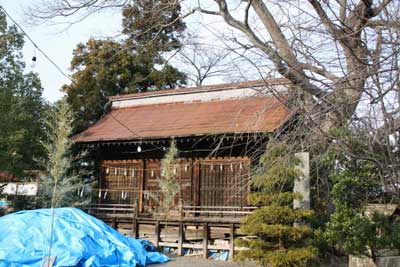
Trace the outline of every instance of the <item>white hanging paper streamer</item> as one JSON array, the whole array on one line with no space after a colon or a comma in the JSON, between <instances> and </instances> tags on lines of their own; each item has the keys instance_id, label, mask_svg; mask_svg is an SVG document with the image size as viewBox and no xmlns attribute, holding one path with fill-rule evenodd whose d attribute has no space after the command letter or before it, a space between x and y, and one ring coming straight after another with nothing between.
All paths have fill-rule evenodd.
<instances>
[{"instance_id":1,"label":"white hanging paper streamer","mask_svg":"<svg viewBox=\"0 0 400 267\"><path fill-rule=\"evenodd\" d=\"M122 191L121 194L121 198L124 199L124 191Z\"/></svg>"},{"instance_id":2,"label":"white hanging paper streamer","mask_svg":"<svg viewBox=\"0 0 400 267\"><path fill-rule=\"evenodd\" d=\"M230 164L230 168L232 172L233 170L233 164Z\"/></svg>"},{"instance_id":3,"label":"white hanging paper streamer","mask_svg":"<svg viewBox=\"0 0 400 267\"><path fill-rule=\"evenodd\" d=\"M240 163L240 169L242 169L243 165L242 167L242 163Z\"/></svg>"},{"instance_id":4,"label":"white hanging paper streamer","mask_svg":"<svg viewBox=\"0 0 400 267\"><path fill-rule=\"evenodd\" d=\"M106 168L106 174L109 174L109 168Z\"/></svg>"},{"instance_id":5,"label":"white hanging paper streamer","mask_svg":"<svg viewBox=\"0 0 400 267\"><path fill-rule=\"evenodd\" d=\"M185 172L189 171L188 170L188 165L186 163L185 168Z\"/></svg>"},{"instance_id":6,"label":"white hanging paper streamer","mask_svg":"<svg viewBox=\"0 0 400 267\"><path fill-rule=\"evenodd\" d=\"M106 191L104 195L103 199L106 199L108 191Z\"/></svg>"},{"instance_id":7,"label":"white hanging paper streamer","mask_svg":"<svg viewBox=\"0 0 400 267\"><path fill-rule=\"evenodd\" d=\"M132 177L136 176L135 175L135 169L133 167L132 172Z\"/></svg>"},{"instance_id":8,"label":"white hanging paper streamer","mask_svg":"<svg viewBox=\"0 0 400 267\"><path fill-rule=\"evenodd\" d=\"M220 164L220 171L223 171L223 166L224 165Z\"/></svg>"},{"instance_id":9,"label":"white hanging paper streamer","mask_svg":"<svg viewBox=\"0 0 400 267\"><path fill-rule=\"evenodd\" d=\"M125 168L124 175L125 176L127 176L127 170Z\"/></svg>"},{"instance_id":10,"label":"white hanging paper streamer","mask_svg":"<svg viewBox=\"0 0 400 267\"><path fill-rule=\"evenodd\" d=\"M151 170L151 177L154 177L154 170Z\"/></svg>"},{"instance_id":11,"label":"white hanging paper streamer","mask_svg":"<svg viewBox=\"0 0 400 267\"><path fill-rule=\"evenodd\" d=\"M82 198L84 194L84 187L82 187L82 189L80 193L80 197Z\"/></svg>"},{"instance_id":12,"label":"white hanging paper streamer","mask_svg":"<svg viewBox=\"0 0 400 267\"><path fill-rule=\"evenodd\" d=\"M99 192L98 198L101 198L102 192L100 189Z\"/></svg>"},{"instance_id":13,"label":"white hanging paper streamer","mask_svg":"<svg viewBox=\"0 0 400 267\"><path fill-rule=\"evenodd\" d=\"M173 171L174 173L174 175L176 175L177 171L175 166Z\"/></svg>"}]
</instances>

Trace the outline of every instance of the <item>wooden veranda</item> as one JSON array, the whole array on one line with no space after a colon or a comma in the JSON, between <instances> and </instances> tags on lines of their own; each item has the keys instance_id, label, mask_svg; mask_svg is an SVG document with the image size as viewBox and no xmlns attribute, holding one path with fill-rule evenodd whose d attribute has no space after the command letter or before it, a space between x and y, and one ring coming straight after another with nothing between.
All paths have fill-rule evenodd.
<instances>
[{"instance_id":1,"label":"wooden veranda","mask_svg":"<svg viewBox=\"0 0 400 267\"><path fill-rule=\"evenodd\" d=\"M234 243L234 239L239 235L240 219L244 216L249 214L257 208L250 206L237 207L233 206L184 206L181 198L177 213L172 216L158 217L141 216L139 212L137 199L135 199L134 204L95 204L84 207L87 212L106 222L111 226L124 234L137 238L145 239L151 242L158 248L166 247L175 249L178 255L183 255L183 249L190 249L196 255L202 254L207 259L209 250L229 251L229 258L233 257L235 248Z\"/></svg>"}]
</instances>

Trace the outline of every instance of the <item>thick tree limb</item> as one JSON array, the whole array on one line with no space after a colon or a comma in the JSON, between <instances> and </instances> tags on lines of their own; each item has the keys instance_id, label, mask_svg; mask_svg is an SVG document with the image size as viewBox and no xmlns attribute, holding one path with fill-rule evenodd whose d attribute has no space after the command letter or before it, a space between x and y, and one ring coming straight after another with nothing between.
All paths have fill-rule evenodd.
<instances>
[{"instance_id":1,"label":"thick tree limb","mask_svg":"<svg viewBox=\"0 0 400 267\"><path fill-rule=\"evenodd\" d=\"M378 16L383 9L389 4L393 1L391 0L384 0L381 4L376 7L372 9L372 16L374 17Z\"/></svg>"},{"instance_id":2,"label":"thick tree limb","mask_svg":"<svg viewBox=\"0 0 400 267\"><path fill-rule=\"evenodd\" d=\"M304 63L300 63L302 69L311 71L324 77L334 82L340 79L341 78L328 71L324 68L315 66L315 65Z\"/></svg>"},{"instance_id":3,"label":"thick tree limb","mask_svg":"<svg viewBox=\"0 0 400 267\"><path fill-rule=\"evenodd\" d=\"M227 4L225 0L215 0L219 7L219 11L209 11L198 8L197 10L205 14L218 15L222 16L222 17L227 24L239 30L246 35L249 40L258 48L265 53L274 64L281 75L291 81L295 85L301 87L305 91L313 95L320 96L324 93L321 89L309 82L309 81L301 68L299 63L292 52L285 58L285 53L281 55L272 46L267 43L262 41L247 24L236 19L229 12ZM287 43L282 33L281 37L275 36L276 40ZM252 3L260 1L259 0L253 1ZM296 65L292 67L291 63ZM279 45L274 42L277 47ZM258 11L262 13L262 10Z\"/></svg>"},{"instance_id":4,"label":"thick tree limb","mask_svg":"<svg viewBox=\"0 0 400 267\"><path fill-rule=\"evenodd\" d=\"M309 2L313 7L319 17L321 21L324 25L331 35L341 42L345 41L345 36L344 32L335 25L333 23L323 9L319 1L317 0L309 0Z\"/></svg>"},{"instance_id":5,"label":"thick tree limb","mask_svg":"<svg viewBox=\"0 0 400 267\"><path fill-rule=\"evenodd\" d=\"M269 10L265 5L262 0L252 0L252 6L263 24L269 33L273 41L276 45L279 55L287 62L294 67L299 64L294 54L292 49L286 39L280 27L276 22Z\"/></svg>"},{"instance_id":6,"label":"thick tree limb","mask_svg":"<svg viewBox=\"0 0 400 267\"><path fill-rule=\"evenodd\" d=\"M340 5L339 18L342 24L343 22L344 24L345 18L346 20L347 10L347 0L340 0Z\"/></svg>"},{"instance_id":7,"label":"thick tree limb","mask_svg":"<svg viewBox=\"0 0 400 267\"><path fill-rule=\"evenodd\" d=\"M378 20L369 20L366 25L368 27L374 28L389 27L393 28L400 29L400 21L396 21Z\"/></svg>"}]
</instances>

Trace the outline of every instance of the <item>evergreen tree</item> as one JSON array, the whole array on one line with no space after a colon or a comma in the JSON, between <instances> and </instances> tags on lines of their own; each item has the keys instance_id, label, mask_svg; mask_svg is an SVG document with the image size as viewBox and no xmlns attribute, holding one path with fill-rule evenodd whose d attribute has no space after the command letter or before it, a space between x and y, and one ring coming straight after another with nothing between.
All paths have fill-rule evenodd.
<instances>
[{"instance_id":1,"label":"evergreen tree","mask_svg":"<svg viewBox=\"0 0 400 267\"><path fill-rule=\"evenodd\" d=\"M159 190L156 194L152 193L149 195L152 200L155 204L155 211L163 215L164 216L168 216L168 214L173 208L175 203L175 199L177 195L180 191L181 187L177 179L177 175L176 171L179 166L178 161L177 163L178 150L176 146L176 142L173 140L170 145L164 157L161 161L161 177L157 179Z\"/></svg>"},{"instance_id":2,"label":"evergreen tree","mask_svg":"<svg viewBox=\"0 0 400 267\"><path fill-rule=\"evenodd\" d=\"M123 32L126 38L120 41L91 39L85 44L79 44L73 52L73 58L71 64L73 83L62 87L67 94L67 99L78 119L75 122L75 131L80 131L86 128L101 117L104 112L104 106L107 101L107 96L173 88L184 85L186 76L182 73L167 63L163 57L164 53L169 52L180 47L179 37L185 27L183 23L179 18L180 7L178 4L172 5L166 5L164 9L159 9L166 1L135 1L132 5L127 5L123 11ZM164 27L152 27L149 31L148 26L155 21ZM151 11L157 9L157 15Z\"/></svg>"},{"instance_id":3,"label":"evergreen tree","mask_svg":"<svg viewBox=\"0 0 400 267\"><path fill-rule=\"evenodd\" d=\"M293 200L302 198L299 194L293 193L294 181L299 175L296 165L298 161L294 156L290 156L292 152L289 150L287 145L280 143L269 145L265 153L260 159L260 161L252 176L253 187L257 190L249 195L249 200L252 205L261 206L251 214L245 217L242 222L241 230L244 234L257 237L254 239L239 239L236 241L238 246L243 246L250 249L238 251L238 259L243 260L253 260L262 266L275 267L299 267L306 266L309 261L316 257L316 249L308 244L309 238L312 234L312 229L304 222L312 216L313 212L310 210L293 209ZM299 225L294 226L295 223Z\"/></svg>"},{"instance_id":4,"label":"evergreen tree","mask_svg":"<svg viewBox=\"0 0 400 267\"><path fill-rule=\"evenodd\" d=\"M176 170L179 166L177 163L178 149L177 149L175 141L172 141L170 146L161 162L161 176L158 180L158 185L160 190L160 194L158 200L158 212L166 213L170 211L174 205L174 201L176 196L180 191L181 188L179 183L176 178Z\"/></svg>"},{"instance_id":5,"label":"evergreen tree","mask_svg":"<svg viewBox=\"0 0 400 267\"><path fill-rule=\"evenodd\" d=\"M154 52L157 53L161 51L165 52L174 50L180 48L182 45L180 41L182 34L186 27L183 21L179 18L181 10L179 1L171 0L138 0L124 7L123 12L123 33L127 35L128 43L136 48L142 48L148 53Z\"/></svg>"},{"instance_id":6,"label":"evergreen tree","mask_svg":"<svg viewBox=\"0 0 400 267\"><path fill-rule=\"evenodd\" d=\"M23 35L17 31L16 26L8 26L5 14L0 10L0 115L0 172L8 172L21 177L24 170L39 168L33 158L42 156L44 151L40 144L39 140L43 138L45 129L42 119L44 116L47 105L42 96L43 90L37 74L31 72L24 75L25 65L22 60L22 56L21 51L24 44Z\"/></svg>"},{"instance_id":7,"label":"evergreen tree","mask_svg":"<svg viewBox=\"0 0 400 267\"><path fill-rule=\"evenodd\" d=\"M72 132L73 114L65 100L62 100L50 111L46 122L48 129L48 142L42 142L48 156L42 162L48 174L42 177L41 176L39 197L41 198L41 205L44 207L57 207L75 205L84 202L77 193L83 186L83 182L82 178L70 170L74 162L77 158L71 154L71 148L73 144L69 137Z\"/></svg>"},{"instance_id":8,"label":"evergreen tree","mask_svg":"<svg viewBox=\"0 0 400 267\"><path fill-rule=\"evenodd\" d=\"M325 229L324 236L329 245L347 254L358 255L363 255L369 257L374 261L381 255L386 253L388 249L395 249L400 250L400 226L399 222L381 213L375 212L366 216L365 209L369 203L386 201L382 197L385 189L379 186L378 171L377 166L370 162L362 160L339 157L342 159L337 161L340 167L333 172L330 177L334 183L331 195L335 210L331 215Z\"/></svg>"}]
</instances>

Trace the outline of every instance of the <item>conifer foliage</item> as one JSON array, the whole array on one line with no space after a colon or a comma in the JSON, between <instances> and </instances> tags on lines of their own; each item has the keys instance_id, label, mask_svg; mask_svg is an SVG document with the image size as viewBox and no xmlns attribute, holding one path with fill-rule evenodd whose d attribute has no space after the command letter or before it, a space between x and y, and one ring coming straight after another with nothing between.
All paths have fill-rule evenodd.
<instances>
[{"instance_id":1,"label":"conifer foliage","mask_svg":"<svg viewBox=\"0 0 400 267\"><path fill-rule=\"evenodd\" d=\"M42 122L47 108L47 104L42 95L43 91L40 80L37 74L28 70L23 62L22 51L24 44L24 37L22 33L18 31L16 26L12 26L8 25L5 13L0 10L0 171L21 178L25 176L24 170L39 169L34 158L44 155L44 151L41 146L39 140L43 138L46 129Z\"/></svg>"},{"instance_id":2,"label":"conifer foliage","mask_svg":"<svg viewBox=\"0 0 400 267\"><path fill-rule=\"evenodd\" d=\"M151 196L156 203L157 207L156 211L165 215L173 208L175 198L180 191L181 188L179 183L176 178L177 174L177 167L179 166L177 163L178 150L176 146L176 142L172 141L170 146L161 162L161 176L158 180L159 194Z\"/></svg>"},{"instance_id":3,"label":"conifer foliage","mask_svg":"<svg viewBox=\"0 0 400 267\"><path fill-rule=\"evenodd\" d=\"M309 261L316 257L316 249L307 243L312 234L312 229L305 223L314 213L310 210L293 209L293 200L302 198L299 194L293 193L293 187L295 179L300 175L296 167L298 161L286 145L280 143L269 145L252 175L252 182L256 192L249 194L249 200L250 204L260 206L256 211L244 218L242 222L241 231L245 234L253 237L249 237L236 240L237 245L249 248L238 252L238 260L253 260L262 266L275 267L299 267L306 266Z\"/></svg>"},{"instance_id":4,"label":"conifer foliage","mask_svg":"<svg viewBox=\"0 0 400 267\"><path fill-rule=\"evenodd\" d=\"M63 90L67 95L67 100L75 114L77 114L77 119L74 123L74 132L82 131L100 118L104 113L104 109L108 96L126 94L156 90L168 89L185 85L186 75L171 65L164 57L166 53L170 53L180 48L180 40L186 25L180 20L180 4L176 1L154 1L144 0L142 1L134 1L123 8L122 31L123 35L119 40L103 39L90 39L85 43L79 43L74 50L71 65L73 83L62 86Z\"/></svg>"},{"instance_id":5,"label":"conifer foliage","mask_svg":"<svg viewBox=\"0 0 400 267\"><path fill-rule=\"evenodd\" d=\"M332 201L335 206L335 210L331 215L330 219L326 226L324 234L325 239L331 246L348 254L359 256L365 256L369 257L376 262L378 257L387 254L388 250L400 250L400 226L399 221L392 217L377 210L367 213L366 208L370 202L375 203L380 200L385 201L384 196L384 192L379 185L378 174L379 173L377 167L369 162L352 159L342 159L339 164L341 168L336 170L331 177L334 183L331 193L332 197Z\"/></svg>"}]
</instances>

